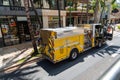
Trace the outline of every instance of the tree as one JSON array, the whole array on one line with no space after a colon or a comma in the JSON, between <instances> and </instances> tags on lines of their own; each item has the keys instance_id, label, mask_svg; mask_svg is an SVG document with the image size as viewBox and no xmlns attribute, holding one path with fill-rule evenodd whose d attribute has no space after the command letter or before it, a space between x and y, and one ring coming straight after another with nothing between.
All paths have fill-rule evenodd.
<instances>
[{"instance_id":1,"label":"tree","mask_svg":"<svg viewBox=\"0 0 120 80\"><path fill-rule=\"evenodd\" d=\"M96 23L101 22L101 18L104 10L105 10L106 5L106 1L109 1L107 0L92 0L92 5L94 12L94 23ZM110 4L114 4L116 0L111 0L110 3ZM100 9L101 7L102 9L103 10ZM101 15L98 14L101 13ZM98 17L98 15L99 15L99 16Z\"/></svg>"},{"instance_id":2,"label":"tree","mask_svg":"<svg viewBox=\"0 0 120 80\"><path fill-rule=\"evenodd\" d=\"M57 6L59 19L59 27L61 27L61 16L60 5L59 0L57 0Z\"/></svg>"},{"instance_id":3,"label":"tree","mask_svg":"<svg viewBox=\"0 0 120 80\"><path fill-rule=\"evenodd\" d=\"M37 45L36 44L35 37L32 24L31 23L30 17L29 6L29 0L24 0L25 10L26 12L28 25L31 37L32 41L32 43L34 50L34 54L38 54ZM34 8L33 3L30 1L33 8Z\"/></svg>"}]
</instances>

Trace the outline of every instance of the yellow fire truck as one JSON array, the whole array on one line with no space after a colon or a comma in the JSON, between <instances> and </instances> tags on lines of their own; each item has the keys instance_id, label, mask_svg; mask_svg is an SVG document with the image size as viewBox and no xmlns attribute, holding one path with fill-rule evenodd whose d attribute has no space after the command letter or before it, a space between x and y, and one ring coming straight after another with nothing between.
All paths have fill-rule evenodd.
<instances>
[{"instance_id":1,"label":"yellow fire truck","mask_svg":"<svg viewBox=\"0 0 120 80\"><path fill-rule=\"evenodd\" d=\"M104 44L106 40L112 40L112 36L113 32L112 29L109 28L109 31L101 25L99 24L83 24L85 25L80 25L80 27L72 27L56 28L52 28L42 29L40 32L39 46L39 50L40 50L42 55L47 59L53 62L54 63L56 63L68 58L70 58L72 60L76 59L79 53L81 53L87 50L97 46L100 47L101 47L103 43ZM112 33L110 33L108 32L112 31Z\"/></svg>"}]
</instances>

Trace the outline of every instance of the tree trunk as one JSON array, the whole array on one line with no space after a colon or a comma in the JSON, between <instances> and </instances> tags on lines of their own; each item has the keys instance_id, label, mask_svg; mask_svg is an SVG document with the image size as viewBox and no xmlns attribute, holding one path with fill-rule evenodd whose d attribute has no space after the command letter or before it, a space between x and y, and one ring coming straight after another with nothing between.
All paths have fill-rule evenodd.
<instances>
[{"instance_id":1,"label":"tree trunk","mask_svg":"<svg viewBox=\"0 0 120 80\"><path fill-rule=\"evenodd\" d=\"M40 26L41 29L42 27L42 25L41 27L42 23L41 19L39 19L39 16L35 8L32 0L30 0L31 5L34 12L37 17L36 17Z\"/></svg>"},{"instance_id":2,"label":"tree trunk","mask_svg":"<svg viewBox=\"0 0 120 80\"><path fill-rule=\"evenodd\" d=\"M100 17L100 21L98 22L103 23L102 17L103 15L103 13L105 9L105 0L104 1L104 5L102 9L102 11Z\"/></svg>"},{"instance_id":3,"label":"tree trunk","mask_svg":"<svg viewBox=\"0 0 120 80\"><path fill-rule=\"evenodd\" d=\"M96 0L95 8L94 13L94 23L98 23L99 22L98 19L99 21L98 17L99 5L99 0Z\"/></svg>"},{"instance_id":4,"label":"tree trunk","mask_svg":"<svg viewBox=\"0 0 120 80\"><path fill-rule=\"evenodd\" d=\"M57 0L57 6L59 19L59 27L61 27L61 14L60 7L59 0Z\"/></svg>"},{"instance_id":5,"label":"tree trunk","mask_svg":"<svg viewBox=\"0 0 120 80\"><path fill-rule=\"evenodd\" d=\"M30 17L29 6L29 0L24 0L25 10L26 12L28 25L31 37L32 41L32 44L34 49L34 53L37 54L38 52L36 42L34 36L34 32L33 27L31 23Z\"/></svg>"}]
</instances>

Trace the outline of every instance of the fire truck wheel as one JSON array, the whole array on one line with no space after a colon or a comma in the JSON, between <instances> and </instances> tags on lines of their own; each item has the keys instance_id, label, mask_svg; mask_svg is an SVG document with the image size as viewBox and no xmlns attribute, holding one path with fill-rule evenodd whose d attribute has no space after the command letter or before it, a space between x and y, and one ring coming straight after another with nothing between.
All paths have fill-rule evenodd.
<instances>
[{"instance_id":1,"label":"fire truck wheel","mask_svg":"<svg viewBox=\"0 0 120 80\"><path fill-rule=\"evenodd\" d=\"M78 50L77 49L73 49L70 54L70 60L75 60L78 56Z\"/></svg>"}]
</instances>

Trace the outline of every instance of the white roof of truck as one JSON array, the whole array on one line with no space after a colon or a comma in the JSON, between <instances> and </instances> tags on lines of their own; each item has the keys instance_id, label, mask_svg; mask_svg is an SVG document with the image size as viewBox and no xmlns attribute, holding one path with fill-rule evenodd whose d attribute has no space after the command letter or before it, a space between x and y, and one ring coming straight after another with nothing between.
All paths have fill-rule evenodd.
<instances>
[{"instance_id":1,"label":"white roof of truck","mask_svg":"<svg viewBox=\"0 0 120 80\"><path fill-rule=\"evenodd\" d=\"M61 38L59 37L71 36L77 34L84 34L84 29L79 27L64 27L62 28L49 28L43 29L41 30L53 31L57 33L57 37L58 37Z\"/></svg>"},{"instance_id":2,"label":"white roof of truck","mask_svg":"<svg viewBox=\"0 0 120 80\"><path fill-rule=\"evenodd\" d=\"M62 32L73 30L79 28L77 27L64 27L60 28L44 28L41 30L45 30L57 32L57 33Z\"/></svg>"}]
</instances>

